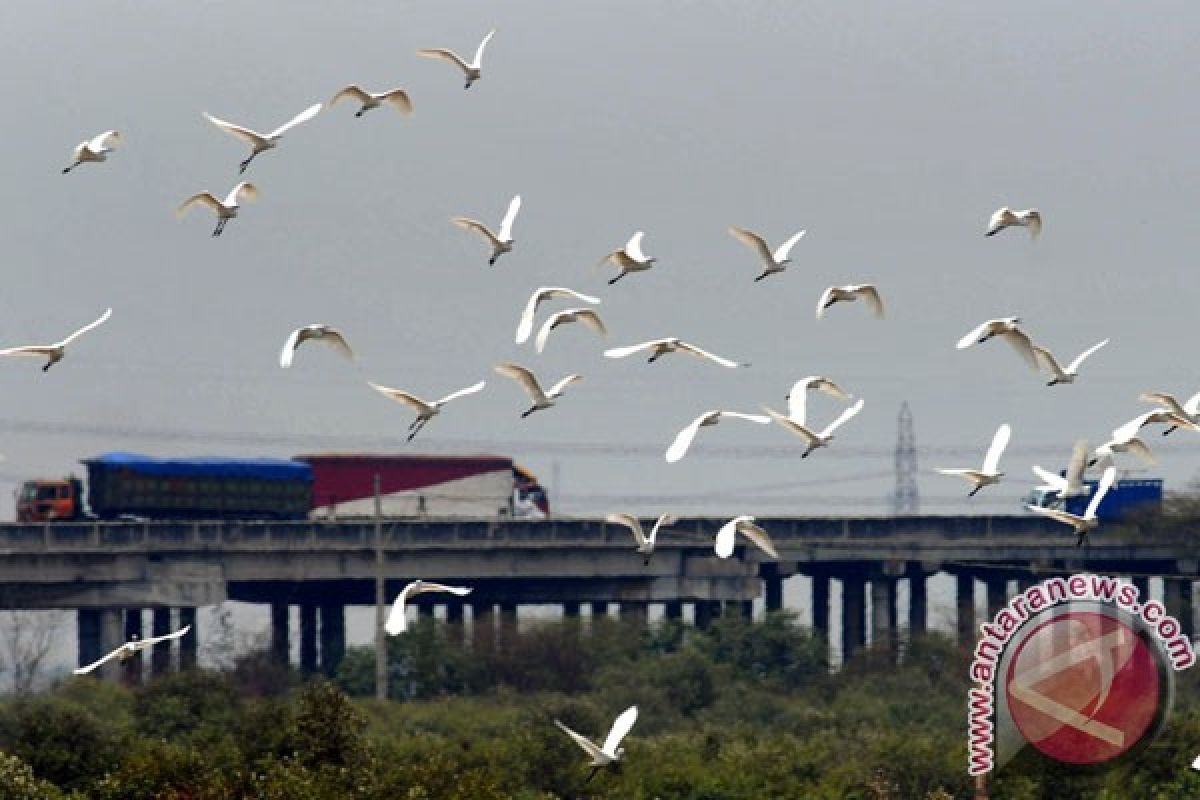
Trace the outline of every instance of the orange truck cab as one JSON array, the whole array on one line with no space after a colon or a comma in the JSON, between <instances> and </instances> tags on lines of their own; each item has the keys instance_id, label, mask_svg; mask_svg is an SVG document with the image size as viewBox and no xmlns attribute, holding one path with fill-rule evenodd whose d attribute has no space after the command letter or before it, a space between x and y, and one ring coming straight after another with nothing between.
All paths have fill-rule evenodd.
<instances>
[{"instance_id":1,"label":"orange truck cab","mask_svg":"<svg viewBox=\"0 0 1200 800\"><path fill-rule=\"evenodd\" d=\"M83 495L82 482L73 476L65 479L30 480L23 483L17 494L16 509L18 522L40 522L78 519L82 517Z\"/></svg>"}]
</instances>

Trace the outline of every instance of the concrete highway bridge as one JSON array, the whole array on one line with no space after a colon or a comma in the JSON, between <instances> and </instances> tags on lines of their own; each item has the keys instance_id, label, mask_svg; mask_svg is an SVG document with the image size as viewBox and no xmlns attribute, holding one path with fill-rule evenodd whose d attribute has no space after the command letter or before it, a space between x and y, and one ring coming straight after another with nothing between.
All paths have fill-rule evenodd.
<instances>
[{"instance_id":1,"label":"concrete highway bridge","mask_svg":"<svg viewBox=\"0 0 1200 800\"><path fill-rule=\"evenodd\" d=\"M151 609L153 635L192 623L192 633L180 640L178 660L185 667L196 661L196 608L229 600L271 605L272 652L283 661L291 651L290 606L299 606L300 667L332 673L345 651L345 606L375 604L377 575L383 575L388 602L409 581L417 577L473 586L470 596L422 595L416 603L421 614L443 604L447 621L470 621L473 638L513 622L519 604L560 604L565 614L602 613L614 602L622 616L645 620L651 604L661 604L665 616L683 618L685 604L700 627L721 613L746 613L760 596L768 610L783 607L782 580L798 573L810 576L813 626L829 638L831 581L841 583L840 637L846 657L870 642L897 641L901 630L924 631L928 623L927 577L941 571L956 576L958 633L964 643L975 640L975 581L984 584L991 614L1018 588L1049 576L1081 571L1131 576L1146 598L1151 574L1164 576L1163 601L1190 637L1193 627L1193 581L1197 576L1197 549L1184 531L1148 533L1108 524L1080 549L1066 527L1034 515L1022 516L922 516L851 518L760 518L782 557L777 563L741 539L733 557L723 561L714 555L711 542L724 519L687 519L660 534L658 548L647 566L624 528L589 519L513 520L379 520L115 522L0 524L0 607L12 609L72 609L78 613L79 662L89 663L133 634L142 635L142 610ZM169 669L174 660L170 646L160 645L150 658L154 671ZM906 583L907 614L900 620L897 592Z\"/></svg>"}]
</instances>

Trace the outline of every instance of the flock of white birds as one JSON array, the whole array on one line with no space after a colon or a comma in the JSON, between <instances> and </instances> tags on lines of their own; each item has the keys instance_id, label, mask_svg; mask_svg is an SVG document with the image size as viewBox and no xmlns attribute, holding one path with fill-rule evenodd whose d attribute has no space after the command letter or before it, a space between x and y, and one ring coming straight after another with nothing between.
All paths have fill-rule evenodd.
<instances>
[{"instance_id":1,"label":"flock of white birds","mask_svg":"<svg viewBox=\"0 0 1200 800\"><path fill-rule=\"evenodd\" d=\"M1060 502L1089 493L1083 477L1087 468L1102 465L1103 474L1083 516L1058 508L1029 506L1031 510L1063 522L1077 534L1079 545L1097 524L1096 510L1116 476L1115 455L1129 453L1153 464L1153 455L1138 433L1149 424L1167 424L1164 435L1178 428L1200 431L1200 392L1181 404L1170 394L1155 391L1141 397L1160 406L1114 429L1112 439L1089 453L1086 442L1078 442L1063 476L1035 465L1034 471ZM768 425L773 422L804 442L801 458L832 444L835 432L859 413L865 405L827 377L813 375L797 380L787 395L787 414L762 405L763 414L716 409L704 411L678 432L664 453L668 464L684 458L700 430L728 419ZM519 316L514 342L524 345L533 336L536 353L543 353L553 332L576 322L602 337L609 333L596 309L602 299L564 287L536 287ZM267 134L202 113L213 126L249 144L250 154L238 164L242 174L259 154L277 148L288 132L345 99L359 102L356 118L386 103L405 114L413 113L413 104L403 87L373 94L352 83L336 92L327 104L315 103ZM1035 373L1045 367L1051 375L1048 386L1076 382L1084 361L1109 342L1100 340L1063 367L1049 349L1035 342L1014 317L988 320L962 337L956 346L961 350L997 337L1006 341ZM522 417L554 407L583 375L571 373L545 389L532 368L507 361L495 366L495 372L516 382L531 400ZM677 351L731 370L750 365L713 353L673 336L605 350L603 356L614 360L647 353L649 363ZM410 408L416 415L409 428L409 441L451 402L482 391L487 383L481 380L430 402L409 391L367 381L377 392ZM735 224L727 232L752 252L763 268L753 281L757 282L785 271L805 230L796 231L773 250L760 234ZM514 194L496 231L476 219L455 216L450 222L479 236L488 248L488 265L515 250L513 231L523 200ZM221 199L206 190L185 198L176 211L181 216L195 205L207 205L218 219L211 236L220 236L245 202L258 198L258 188L249 181L240 181ZM938 471L970 482L972 495L1005 477L998 467L1013 430L1006 422L998 428L980 468L943 468ZM593 772L622 758L620 743L637 719L636 706L618 716L602 747L555 721L589 756ZM280 355L280 367L290 368L298 348L308 342L325 342L352 360L355 355L344 333L329 324L302 325L287 336ZM770 558L779 558L767 532L746 514L728 521L715 536L714 551L721 558L732 556L738 532ZM837 303L863 301L877 320L885 317L884 302L876 285L866 283L827 287L820 294L815 308L819 320ZM618 271L608 284L653 268L657 259L644 254L644 231L636 231L623 246L605 255L596 267L612 264ZM406 586L395 600L384 629L390 635L404 633L407 601L424 592L469 593L471 589L418 580ZM448 48L418 50L419 56L446 61L462 72L466 90L483 77L483 53L496 32L492 30L482 39L470 63ZM67 346L111 317L111 308L98 319L54 344L18 346L0 350L0 354L45 357L44 371L64 358ZM122 140L120 132L111 129L78 144L64 175L84 164L105 162ZM672 514L661 514L647 535L636 516L611 513L605 521L629 528L639 552L649 564L659 531L677 521ZM1026 227L1034 240L1043 229L1040 211L1002 208L993 213L984 234L990 237L1010 227ZM807 394L820 391L849 404L839 415L821 428L807 420ZM131 641L76 673L87 673L112 659L124 660L159 641L184 635L186 628L167 636ZM586 304L551 312L533 335L537 316L543 305L558 298Z\"/></svg>"}]
</instances>

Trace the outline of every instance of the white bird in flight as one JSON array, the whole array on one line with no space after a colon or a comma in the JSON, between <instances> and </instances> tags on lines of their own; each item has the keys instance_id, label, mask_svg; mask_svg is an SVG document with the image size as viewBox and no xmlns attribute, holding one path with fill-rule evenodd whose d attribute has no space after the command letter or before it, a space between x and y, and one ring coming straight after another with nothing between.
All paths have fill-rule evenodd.
<instances>
[{"instance_id":1,"label":"white bird in flight","mask_svg":"<svg viewBox=\"0 0 1200 800\"><path fill-rule=\"evenodd\" d=\"M1138 396L1141 401L1160 404L1173 413L1194 423L1200 421L1200 391L1193 395L1184 403L1180 404L1176 398L1171 394L1163 392L1146 392ZM1179 425L1171 425L1161 433L1167 435L1174 431Z\"/></svg>"},{"instance_id":2,"label":"white bird in flight","mask_svg":"<svg viewBox=\"0 0 1200 800\"><path fill-rule=\"evenodd\" d=\"M1167 408L1159 408L1140 414L1113 431L1113 439L1117 441L1125 441L1137 435L1142 428L1154 424L1167 424L1170 430L1181 427L1194 431L1200 431L1200 427L1187 415L1182 416Z\"/></svg>"},{"instance_id":3,"label":"white bird in flight","mask_svg":"<svg viewBox=\"0 0 1200 800\"><path fill-rule=\"evenodd\" d=\"M485 386L485 381L481 381L468 387L461 389L433 402L428 402L408 392L384 386L368 381L369 385L377 391L398 402L406 404L417 413L417 417L410 425L407 440L411 441L417 434L434 416L438 415L444 405L455 399L481 391Z\"/></svg>"},{"instance_id":4,"label":"white bird in flight","mask_svg":"<svg viewBox=\"0 0 1200 800\"><path fill-rule=\"evenodd\" d=\"M644 565L648 565L655 547L657 535L660 528L672 526L678 520L671 514L665 513L659 516L653 525L648 536L644 531L640 521L636 516L622 513L607 514L606 519L607 523L621 525L629 529L637 544L637 552L644 556Z\"/></svg>"},{"instance_id":5,"label":"white bird in flight","mask_svg":"<svg viewBox=\"0 0 1200 800\"><path fill-rule=\"evenodd\" d=\"M1116 466L1110 465L1104 471L1099 481L1096 489L1083 515L1081 516L1059 509L1030 505L1025 506L1029 510L1042 515L1050 517L1071 527L1077 536L1076 547L1082 545L1088 533L1098 527L1097 510L1107 492L1114 482L1116 474Z\"/></svg>"},{"instance_id":6,"label":"white bird in flight","mask_svg":"<svg viewBox=\"0 0 1200 800\"><path fill-rule=\"evenodd\" d=\"M989 319L966 334L957 343L955 348L962 350L978 343L983 343L994 337L998 336L1009 344L1026 362L1036 373L1039 369L1038 358L1030 337L1018 327L1020 319L1016 317Z\"/></svg>"},{"instance_id":7,"label":"white bird in flight","mask_svg":"<svg viewBox=\"0 0 1200 800\"><path fill-rule=\"evenodd\" d=\"M759 424L769 424L771 419L767 416L720 410L709 410L700 415L679 432L665 453L665 460L669 463L678 462L687 452L693 440L701 427L713 426L726 417L741 419Z\"/></svg>"},{"instance_id":8,"label":"white bird in flight","mask_svg":"<svg viewBox=\"0 0 1200 800\"><path fill-rule=\"evenodd\" d=\"M641 241L644 235L643 231L638 231L633 234L624 247L611 252L602 259L597 266L602 266L610 261L616 264L621 270L616 276L608 281L609 286L613 284L629 273L649 270L658 259L646 256L641 248Z\"/></svg>"},{"instance_id":9,"label":"white bird in flight","mask_svg":"<svg viewBox=\"0 0 1200 800\"><path fill-rule=\"evenodd\" d=\"M1002 207L992 214L985 236L991 236L1008 227L1022 226L1030 229L1031 238L1036 238L1040 234L1042 223L1040 212L1036 209L1031 209L1015 211L1007 207Z\"/></svg>"},{"instance_id":10,"label":"white bird in flight","mask_svg":"<svg viewBox=\"0 0 1200 800\"><path fill-rule=\"evenodd\" d=\"M795 382L785 399L788 403L788 419L803 426L806 422L806 400L808 391L820 390L837 398L848 401L852 398L836 384L827 378L821 376L809 375Z\"/></svg>"},{"instance_id":11,"label":"white bird in flight","mask_svg":"<svg viewBox=\"0 0 1200 800\"><path fill-rule=\"evenodd\" d=\"M244 181L234 186L223 201L219 199L211 193L206 191L195 194L185 200L176 210L177 217L182 217L190 207L198 203L210 207L215 213L217 217L217 224L211 235L216 237L221 235L227 222L238 215L240 203L257 199L258 193L257 189L252 183Z\"/></svg>"},{"instance_id":12,"label":"white bird in flight","mask_svg":"<svg viewBox=\"0 0 1200 800\"><path fill-rule=\"evenodd\" d=\"M847 408L822 431L816 432L806 424L779 413L769 408L763 407L768 415L790 432L804 439L807 443L807 449L801 454L801 458L806 458L816 449L829 446L833 438L833 434L839 427L858 414L864 406L864 399L860 398L855 404Z\"/></svg>"},{"instance_id":13,"label":"white bird in flight","mask_svg":"<svg viewBox=\"0 0 1200 800\"><path fill-rule=\"evenodd\" d=\"M315 340L324 342L334 347L347 357L353 359L354 354L344 336L339 330L331 326L323 324L311 324L294 330L288 337L283 346L280 356L280 367L289 368L292 364L296 349L306 341Z\"/></svg>"},{"instance_id":14,"label":"white bird in flight","mask_svg":"<svg viewBox=\"0 0 1200 800\"><path fill-rule=\"evenodd\" d=\"M251 146L251 155L239 163L239 173L243 173L258 154L276 147L284 134L294 127L312 119L322 110L322 103L315 103L278 128L265 134L219 119L206 112L202 112L204 117L221 130L242 140Z\"/></svg>"},{"instance_id":15,"label":"white bird in flight","mask_svg":"<svg viewBox=\"0 0 1200 800\"><path fill-rule=\"evenodd\" d=\"M562 287L539 287L531 295L520 317L515 337L515 343L521 344L527 341L532 332L534 317L537 309L545 300L555 297L564 296L571 297L577 300L593 304L601 304L601 299L579 293L571 289Z\"/></svg>"},{"instance_id":16,"label":"white bird in flight","mask_svg":"<svg viewBox=\"0 0 1200 800\"><path fill-rule=\"evenodd\" d=\"M716 535L714 550L718 557L724 559L732 556L735 546L736 533L740 533L747 537L753 544L773 559L778 561L780 557L766 531L755 523L755 516L743 515L731 519L721 527Z\"/></svg>"},{"instance_id":17,"label":"white bird in flight","mask_svg":"<svg viewBox=\"0 0 1200 800\"><path fill-rule=\"evenodd\" d=\"M48 371L50 367L64 358L66 347L74 340L108 320L113 312L110 307L99 318L75 331L59 342L48 345L34 345L14 347L0 350L0 356L38 356L45 357L49 360L42 368L43 372Z\"/></svg>"},{"instance_id":18,"label":"white bird in flight","mask_svg":"<svg viewBox=\"0 0 1200 800\"><path fill-rule=\"evenodd\" d=\"M614 348L604 351L604 356L613 359L626 357L633 354L649 350L653 351L647 362L652 363L665 354L680 351L701 359L710 361L727 368L746 367L750 364L736 362L709 352L676 337L667 337L629 346Z\"/></svg>"},{"instance_id":19,"label":"white bird in flight","mask_svg":"<svg viewBox=\"0 0 1200 800\"><path fill-rule=\"evenodd\" d=\"M578 307L557 312L545 320L535 339L537 353L543 352L550 332L561 325L577 322L582 322L590 329L602 335L608 335L603 322L596 312L588 308Z\"/></svg>"},{"instance_id":20,"label":"white bird in flight","mask_svg":"<svg viewBox=\"0 0 1200 800\"><path fill-rule=\"evenodd\" d=\"M556 726L570 737L590 758L589 764L592 768L585 782L590 781L598 771L620 760L626 752L619 745L635 724L638 712L636 706L631 706L616 718L602 746L598 746L589 739L574 731L558 720L554 720Z\"/></svg>"},{"instance_id":21,"label":"white bird in flight","mask_svg":"<svg viewBox=\"0 0 1200 800\"><path fill-rule=\"evenodd\" d=\"M486 240L491 247L491 254L488 263L492 266L500 256L512 251L513 241L511 233L514 220L521 206L521 195L515 195L512 199L503 220L498 234L494 234L486 225L473 219L462 217L455 217L451 219L452 223L466 230L474 231Z\"/></svg>"},{"instance_id":22,"label":"white bird in flight","mask_svg":"<svg viewBox=\"0 0 1200 800\"><path fill-rule=\"evenodd\" d=\"M533 372L527 368L511 362L506 362L495 366L495 371L518 382L530 397L533 403L531 407L522 413L520 417L524 418L537 411L552 407L557 399L561 397L567 386L574 382L582 379L582 375L574 374L566 376L548 389L544 391Z\"/></svg>"},{"instance_id":23,"label":"white bird in flight","mask_svg":"<svg viewBox=\"0 0 1200 800\"><path fill-rule=\"evenodd\" d=\"M757 234L747 229L737 226L730 226L729 231L732 236L758 254L765 265L764 271L755 278L755 282L759 281L774 273L782 272L790 262L789 254L794 245L805 235L806 230L801 230L784 242L772 253L764 239Z\"/></svg>"},{"instance_id":24,"label":"white bird in flight","mask_svg":"<svg viewBox=\"0 0 1200 800\"><path fill-rule=\"evenodd\" d=\"M406 631L407 627L406 610L406 605L409 600L419 594L429 592L440 592L449 593L459 596L465 596L471 592L472 588L452 586L421 580L415 580L406 585L396 598L391 608L385 624L385 632L390 635L397 635Z\"/></svg>"},{"instance_id":25,"label":"white bird in flight","mask_svg":"<svg viewBox=\"0 0 1200 800\"><path fill-rule=\"evenodd\" d=\"M355 117L362 117L367 111L380 107L384 102L389 103L406 115L411 115L413 108L409 95L403 88L396 88L380 93L370 93L355 84L350 84L341 89L333 96L328 104L331 108L344 98L352 98L359 101L361 108L355 112Z\"/></svg>"},{"instance_id":26,"label":"white bird in flight","mask_svg":"<svg viewBox=\"0 0 1200 800\"><path fill-rule=\"evenodd\" d=\"M1110 440L1097 447L1088 463L1088 467L1094 466L1102 460L1112 462L1115 453L1131 453L1149 465L1158 464L1156 459L1144 441L1137 436L1139 429L1157 412L1146 412L1148 414L1140 415L1114 430Z\"/></svg>"},{"instance_id":27,"label":"white bird in flight","mask_svg":"<svg viewBox=\"0 0 1200 800\"><path fill-rule=\"evenodd\" d=\"M816 310L816 319L821 319L828 308L839 302L852 302L862 298L870 308L877 319L882 319L884 315L884 305L876 287L871 284L862 284L837 287L829 287L823 292L819 299Z\"/></svg>"},{"instance_id":28,"label":"white bird in flight","mask_svg":"<svg viewBox=\"0 0 1200 800\"><path fill-rule=\"evenodd\" d=\"M985 456L982 467L978 470L962 468L937 468L938 473L961 477L974 485L968 496L973 496L986 486L998 483L1005 473L998 471L998 464L1011 436L1011 427L1006 423L1000 425L995 432L992 442Z\"/></svg>"},{"instance_id":29,"label":"white bird in flight","mask_svg":"<svg viewBox=\"0 0 1200 800\"><path fill-rule=\"evenodd\" d=\"M114 147L122 141L121 134L115 130L109 130L79 144L74 149L72 155L73 163L62 169L62 174L67 174L82 163L89 162L102 162L107 160L107 154L113 151Z\"/></svg>"},{"instance_id":30,"label":"white bird in flight","mask_svg":"<svg viewBox=\"0 0 1200 800\"><path fill-rule=\"evenodd\" d=\"M1087 464L1088 448L1086 440L1081 439L1076 442L1064 475L1055 474L1036 465L1032 467L1033 471L1045 484L1037 488L1055 491L1058 499L1063 501L1067 498L1087 495L1089 490L1083 479L1085 469Z\"/></svg>"},{"instance_id":31,"label":"white bird in flight","mask_svg":"<svg viewBox=\"0 0 1200 800\"><path fill-rule=\"evenodd\" d=\"M481 62L484 50L496 31L492 29L483 39L476 50L473 61L469 63L465 62L458 54L451 50L443 48L421 49L416 52L419 56L444 60L457 66L464 74L466 81L463 89L469 89L473 83L481 78Z\"/></svg>"},{"instance_id":32,"label":"white bird in flight","mask_svg":"<svg viewBox=\"0 0 1200 800\"><path fill-rule=\"evenodd\" d=\"M1073 383L1078 374L1079 369L1084 360L1097 350L1106 345L1110 339L1106 339L1095 344L1081 353L1063 369L1049 350L1036 344L1032 345L1034 351L1055 377L1047 383L1047 387L1062 383Z\"/></svg>"},{"instance_id":33,"label":"white bird in flight","mask_svg":"<svg viewBox=\"0 0 1200 800\"><path fill-rule=\"evenodd\" d=\"M143 639L136 637L125 643L93 663L73 670L74 674L81 675L89 673L111 660L116 659L123 664L140 652L151 648L159 643L179 638L187 634L191 627L187 625L180 630L160 636Z\"/></svg>"}]
</instances>

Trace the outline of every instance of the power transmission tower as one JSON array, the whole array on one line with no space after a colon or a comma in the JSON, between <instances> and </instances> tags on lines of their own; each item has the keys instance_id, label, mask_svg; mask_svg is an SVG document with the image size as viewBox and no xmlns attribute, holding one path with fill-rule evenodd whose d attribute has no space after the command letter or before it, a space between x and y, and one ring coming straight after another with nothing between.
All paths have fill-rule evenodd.
<instances>
[{"instance_id":1,"label":"power transmission tower","mask_svg":"<svg viewBox=\"0 0 1200 800\"><path fill-rule=\"evenodd\" d=\"M895 470L895 488L892 501L892 510L894 515L919 514L919 497L917 485L917 457L916 442L912 414L907 402L903 402L898 417L898 437L894 456Z\"/></svg>"}]
</instances>

